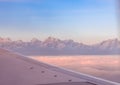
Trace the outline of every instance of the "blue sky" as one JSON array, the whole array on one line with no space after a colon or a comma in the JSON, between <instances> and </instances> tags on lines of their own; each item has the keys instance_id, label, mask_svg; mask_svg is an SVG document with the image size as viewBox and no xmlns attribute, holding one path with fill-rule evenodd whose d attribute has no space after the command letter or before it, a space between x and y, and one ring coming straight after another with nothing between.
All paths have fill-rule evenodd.
<instances>
[{"instance_id":1,"label":"blue sky","mask_svg":"<svg viewBox=\"0 0 120 85\"><path fill-rule=\"evenodd\" d=\"M95 43L109 38L113 38L117 37L117 26L116 7L115 0L0 0L0 36L3 37L9 37L15 40L19 39L26 40L24 41L29 40L34 37L38 38L43 40L49 36L50 36L62 39L72 39L79 42L90 43Z\"/></svg>"}]
</instances>

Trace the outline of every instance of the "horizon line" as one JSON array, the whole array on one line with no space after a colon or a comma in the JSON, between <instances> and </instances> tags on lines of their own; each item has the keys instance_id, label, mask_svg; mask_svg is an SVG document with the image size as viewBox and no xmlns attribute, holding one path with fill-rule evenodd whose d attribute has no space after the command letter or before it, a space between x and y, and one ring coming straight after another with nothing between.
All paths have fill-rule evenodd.
<instances>
[{"instance_id":1,"label":"horizon line","mask_svg":"<svg viewBox=\"0 0 120 85\"><path fill-rule=\"evenodd\" d=\"M69 41L70 40L74 42L83 44L88 45L92 45L104 42L105 41L112 40L116 40L120 41L120 38L114 37L116 38L110 38L99 41L97 43L89 44L91 43L86 43L79 41L79 42L73 39L62 39L50 36L46 38L42 39L41 39L34 37L28 40L20 39L15 40L10 37L1 37L0 35L0 39L4 39L2 40L6 39L12 41L18 41L27 42L31 42L32 40L35 41L33 40L38 40L42 42L43 42L50 38L52 39L56 39L61 41L65 41L68 40Z\"/></svg>"}]
</instances>

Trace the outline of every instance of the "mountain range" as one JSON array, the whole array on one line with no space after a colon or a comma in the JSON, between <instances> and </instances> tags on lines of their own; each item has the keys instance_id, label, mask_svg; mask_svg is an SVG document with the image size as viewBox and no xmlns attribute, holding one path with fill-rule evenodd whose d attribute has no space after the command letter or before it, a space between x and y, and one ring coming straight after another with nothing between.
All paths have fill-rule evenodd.
<instances>
[{"instance_id":1,"label":"mountain range","mask_svg":"<svg viewBox=\"0 0 120 85\"><path fill-rule=\"evenodd\" d=\"M87 45L82 43L76 42L72 40L61 40L56 38L50 37L49 36L46 40L42 41L38 39L34 38L30 41L29 42L25 42L21 40L14 41L9 38L1 38L0 36L0 48L3 48L16 52L26 55L119 55L120 53L120 40L116 39L109 39L99 43L91 45Z\"/></svg>"}]
</instances>

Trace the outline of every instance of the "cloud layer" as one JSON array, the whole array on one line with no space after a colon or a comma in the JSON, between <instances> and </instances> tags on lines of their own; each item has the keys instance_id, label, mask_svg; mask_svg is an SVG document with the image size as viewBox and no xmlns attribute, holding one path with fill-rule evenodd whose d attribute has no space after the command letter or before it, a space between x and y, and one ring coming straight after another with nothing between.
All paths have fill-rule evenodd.
<instances>
[{"instance_id":1,"label":"cloud layer","mask_svg":"<svg viewBox=\"0 0 120 85\"><path fill-rule=\"evenodd\" d=\"M101 42L97 44L92 45L88 45L81 43L75 42L72 40L61 40L56 38L50 37L49 37L44 41L42 41L35 38L33 39L29 42L24 42L21 40L17 41L13 41L9 38L3 39L5 38L0 38L0 46L1 48L5 48L10 50L14 50L13 51L21 53L25 55L104 55L102 54L106 55L115 54L115 55L120 54L120 41L117 39L111 39Z\"/></svg>"}]
</instances>

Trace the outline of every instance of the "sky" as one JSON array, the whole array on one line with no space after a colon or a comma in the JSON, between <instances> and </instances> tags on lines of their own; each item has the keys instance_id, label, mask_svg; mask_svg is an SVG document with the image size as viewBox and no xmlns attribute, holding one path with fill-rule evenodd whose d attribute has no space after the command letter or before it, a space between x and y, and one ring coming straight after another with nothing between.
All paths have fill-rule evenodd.
<instances>
[{"instance_id":1,"label":"sky","mask_svg":"<svg viewBox=\"0 0 120 85\"><path fill-rule=\"evenodd\" d=\"M0 37L9 37L13 39L13 40L17 40L21 39L25 41L29 41L31 39L35 37L36 38L43 40L49 36L62 39L72 39L76 41L85 43L90 44L98 42L104 40L118 37L117 23L116 8L115 0L0 0Z\"/></svg>"}]
</instances>

